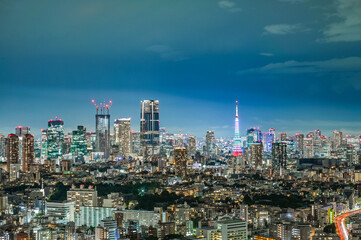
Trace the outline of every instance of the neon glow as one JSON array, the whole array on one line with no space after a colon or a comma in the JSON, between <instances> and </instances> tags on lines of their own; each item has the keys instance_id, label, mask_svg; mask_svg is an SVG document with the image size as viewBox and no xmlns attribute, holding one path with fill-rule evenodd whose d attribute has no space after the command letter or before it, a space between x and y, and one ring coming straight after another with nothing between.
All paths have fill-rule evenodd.
<instances>
[{"instance_id":1,"label":"neon glow","mask_svg":"<svg viewBox=\"0 0 361 240\"><path fill-rule=\"evenodd\" d=\"M232 155L238 157L240 155L242 155L242 151L241 142L239 131L239 127L238 110L238 101L236 101L236 109L235 126L235 131L233 147L232 151Z\"/></svg>"}]
</instances>

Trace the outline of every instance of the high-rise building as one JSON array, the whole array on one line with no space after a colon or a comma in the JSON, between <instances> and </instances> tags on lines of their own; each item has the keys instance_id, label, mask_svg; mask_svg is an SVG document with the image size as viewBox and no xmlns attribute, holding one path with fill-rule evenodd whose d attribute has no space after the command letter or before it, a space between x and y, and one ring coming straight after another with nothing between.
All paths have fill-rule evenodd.
<instances>
[{"instance_id":1,"label":"high-rise building","mask_svg":"<svg viewBox=\"0 0 361 240\"><path fill-rule=\"evenodd\" d=\"M70 149L71 155L77 158L81 158L82 159L88 152L87 148L88 146L86 138L86 128L83 126L79 125L76 131L75 129L72 133L72 139Z\"/></svg>"},{"instance_id":2,"label":"high-rise building","mask_svg":"<svg viewBox=\"0 0 361 240\"><path fill-rule=\"evenodd\" d=\"M5 136L2 134L0 134L0 161L3 161L5 159L6 155L6 145Z\"/></svg>"},{"instance_id":3,"label":"high-rise building","mask_svg":"<svg viewBox=\"0 0 361 240\"><path fill-rule=\"evenodd\" d=\"M272 143L272 165L274 168L279 167L286 168L287 160L287 144L283 142Z\"/></svg>"},{"instance_id":4,"label":"high-rise building","mask_svg":"<svg viewBox=\"0 0 361 240\"><path fill-rule=\"evenodd\" d=\"M50 160L56 160L58 165L59 164L59 160L63 153L62 149L62 145L64 140L64 128L63 130L64 123L60 118L59 120L57 116L55 120L52 119L48 121L48 128L46 132L47 146L47 159Z\"/></svg>"},{"instance_id":5,"label":"high-rise building","mask_svg":"<svg viewBox=\"0 0 361 240\"><path fill-rule=\"evenodd\" d=\"M266 136L266 152L270 152L272 147L272 143L275 142L275 133L274 128L270 128L272 129L269 129L269 131Z\"/></svg>"},{"instance_id":6,"label":"high-rise building","mask_svg":"<svg viewBox=\"0 0 361 240\"><path fill-rule=\"evenodd\" d=\"M235 133L233 141L233 145L232 154L233 155L237 157L240 155L242 155L242 145L240 137L239 128L238 110L238 101L236 101L236 109L235 126Z\"/></svg>"},{"instance_id":7,"label":"high-rise building","mask_svg":"<svg viewBox=\"0 0 361 240\"><path fill-rule=\"evenodd\" d=\"M18 126L15 128L15 134L20 137L21 136L25 135L26 134L30 134L30 127L26 127Z\"/></svg>"},{"instance_id":8,"label":"high-rise building","mask_svg":"<svg viewBox=\"0 0 361 240\"><path fill-rule=\"evenodd\" d=\"M10 172L11 165L15 164L19 164L19 137L15 134L9 134L7 140L6 148L7 164L7 171Z\"/></svg>"},{"instance_id":9,"label":"high-rise building","mask_svg":"<svg viewBox=\"0 0 361 240\"><path fill-rule=\"evenodd\" d=\"M29 172L31 171L31 167L34 163L34 157L35 159L34 150L34 136L30 134L24 134L22 138L22 171L25 172Z\"/></svg>"},{"instance_id":10,"label":"high-rise building","mask_svg":"<svg viewBox=\"0 0 361 240\"><path fill-rule=\"evenodd\" d=\"M210 130L208 130L206 134L206 151L207 155L211 156L215 156L216 152L216 148L215 137L214 131Z\"/></svg>"},{"instance_id":11,"label":"high-rise building","mask_svg":"<svg viewBox=\"0 0 361 240\"><path fill-rule=\"evenodd\" d=\"M100 104L100 107L96 105L94 100L92 100L96 107L96 139L95 148L96 152L100 152L104 153L104 158L108 159L110 155L110 115L109 111L112 103L110 100L108 104L104 103L106 102Z\"/></svg>"},{"instance_id":12,"label":"high-rise building","mask_svg":"<svg viewBox=\"0 0 361 240\"><path fill-rule=\"evenodd\" d=\"M159 128L160 124L159 117L159 100L142 100L141 103L140 129L140 134L141 146L143 155L146 159L155 155L159 154L160 148L160 133Z\"/></svg>"},{"instance_id":13,"label":"high-rise building","mask_svg":"<svg viewBox=\"0 0 361 240\"><path fill-rule=\"evenodd\" d=\"M22 148L22 143L23 143L22 139L25 134L30 134L30 127L26 127L18 126L15 128L15 133L19 138L19 159L21 160L23 158L22 153L23 153Z\"/></svg>"},{"instance_id":14,"label":"high-rise building","mask_svg":"<svg viewBox=\"0 0 361 240\"><path fill-rule=\"evenodd\" d=\"M126 157L130 155L131 151L131 130L130 125L131 118L122 118L120 119L116 119L114 123L114 138L115 142L119 147L119 151L121 155L121 156Z\"/></svg>"},{"instance_id":15,"label":"high-rise building","mask_svg":"<svg viewBox=\"0 0 361 240\"><path fill-rule=\"evenodd\" d=\"M250 146L250 151L251 163L255 168L262 167L263 165L263 150L262 143L252 143Z\"/></svg>"},{"instance_id":16,"label":"high-rise building","mask_svg":"<svg viewBox=\"0 0 361 240\"><path fill-rule=\"evenodd\" d=\"M280 133L280 140L282 141L286 141L287 139L287 133Z\"/></svg>"},{"instance_id":17,"label":"high-rise building","mask_svg":"<svg viewBox=\"0 0 361 240\"><path fill-rule=\"evenodd\" d=\"M336 147L341 145L342 143L343 138L343 134L342 131L340 131L334 130L333 135L334 142L336 146Z\"/></svg>"},{"instance_id":18,"label":"high-rise building","mask_svg":"<svg viewBox=\"0 0 361 240\"><path fill-rule=\"evenodd\" d=\"M187 150L184 148L175 148L174 151L174 160L176 168L176 175L181 177L186 175L187 167Z\"/></svg>"},{"instance_id":19,"label":"high-rise building","mask_svg":"<svg viewBox=\"0 0 361 240\"><path fill-rule=\"evenodd\" d=\"M301 155L303 155L304 141L304 135L302 134L298 134L297 132L296 137L296 146L297 152Z\"/></svg>"},{"instance_id":20,"label":"high-rise building","mask_svg":"<svg viewBox=\"0 0 361 240\"><path fill-rule=\"evenodd\" d=\"M195 156L196 152L196 140L195 136L189 136L188 143L188 156L190 157Z\"/></svg>"}]
</instances>

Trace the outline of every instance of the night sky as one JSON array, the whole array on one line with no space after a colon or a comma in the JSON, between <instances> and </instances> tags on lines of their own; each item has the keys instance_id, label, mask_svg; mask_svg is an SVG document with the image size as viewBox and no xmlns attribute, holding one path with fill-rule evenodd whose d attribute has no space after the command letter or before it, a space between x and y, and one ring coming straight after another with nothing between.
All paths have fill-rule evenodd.
<instances>
[{"instance_id":1,"label":"night sky","mask_svg":"<svg viewBox=\"0 0 361 240\"><path fill-rule=\"evenodd\" d=\"M6 134L13 132L16 125L30 126L34 135L39 136L41 128L47 128L47 121L58 116L64 120L66 132L75 129L77 125L85 125L89 131L95 128L95 109L90 100L112 99L111 118L132 117L132 129L139 131L140 99L159 99L161 126L173 132L180 131L202 137L207 130L214 130L216 137L229 137L233 135L235 100L239 100L241 136L247 127L258 126L265 131L274 126L277 132L286 131L290 133L312 131L319 128L328 136L335 128L351 134L361 134L361 0L355 0L204 0L103 0L64 0L60 1L44 0L29 1L21 0L0 0L0 132Z\"/></svg>"}]
</instances>

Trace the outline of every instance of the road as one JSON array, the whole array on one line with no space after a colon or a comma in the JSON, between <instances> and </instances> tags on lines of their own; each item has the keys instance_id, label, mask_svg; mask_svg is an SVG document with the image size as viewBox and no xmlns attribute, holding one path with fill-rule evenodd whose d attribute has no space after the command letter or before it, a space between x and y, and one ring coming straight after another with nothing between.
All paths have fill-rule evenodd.
<instances>
[{"instance_id":1,"label":"road","mask_svg":"<svg viewBox=\"0 0 361 240\"><path fill-rule=\"evenodd\" d=\"M346 227L345 219L351 216L356 214L361 213L361 209L357 209L359 210L349 211L343 214L338 216L334 219L336 227L337 232L341 239L342 240L348 240L348 235L349 235L348 231Z\"/></svg>"}]
</instances>

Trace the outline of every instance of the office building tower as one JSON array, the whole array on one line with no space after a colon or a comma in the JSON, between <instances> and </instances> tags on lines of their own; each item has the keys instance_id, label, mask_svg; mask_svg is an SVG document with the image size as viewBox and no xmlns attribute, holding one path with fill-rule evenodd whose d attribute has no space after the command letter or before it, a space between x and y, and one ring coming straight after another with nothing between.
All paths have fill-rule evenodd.
<instances>
[{"instance_id":1,"label":"office building tower","mask_svg":"<svg viewBox=\"0 0 361 240\"><path fill-rule=\"evenodd\" d=\"M18 126L15 128L15 133L19 138L19 159L21 160L23 159L22 152L23 154L22 147L22 143L23 143L22 139L25 134L30 134L30 127L26 127Z\"/></svg>"},{"instance_id":2,"label":"office building tower","mask_svg":"<svg viewBox=\"0 0 361 240\"><path fill-rule=\"evenodd\" d=\"M272 165L275 169L276 168L280 167L285 169L287 164L287 144L282 142L272 143Z\"/></svg>"},{"instance_id":3,"label":"office building tower","mask_svg":"<svg viewBox=\"0 0 361 240\"><path fill-rule=\"evenodd\" d=\"M336 146L337 147L341 145L342 143L343 138L343 134L342 131L340 131L334 130L333 135L334 142Z\"/></svg>"},{"instance_id":4,"label":"office building tower","mask_svg":"<svg viewBox=\"0 0 361 240\"><path fill-rule=\"evenodd\" d=\"M104 103L100 103L99 107L94 100L92 100L93 103L96 107L96 134L95 151L104 153L104 159L108 159L110 155L110 108L112 104L110 100L108 104Z\"/></svg>"},{"instance_id":5,"label":"office building tower","mask_svg":"<svg viewBox=\"0 0 361 240\"><path fill-rule=\"evenodd\" d=\"M254 133L256 129L254 128L249 128L251 129L247 129L246 138L247 138L246 143L247 141L247 147L249 147L253 142L254 144L255 140Z\"/></svg>"},{"instance_id":6,"label":"office building tower","mask_svg":"<svg viewBox=\"0 0 361 240\"><path fill-rule=\"evenodd\" d=\"M30 134L24 134L22 138L22 171L25 172L30 172L31 170L31 168L34 163L35 156L34 149L34 136Z\"/></svg>"},{"instance_id":7,"label":"office building tower","mask_svg":"<svg viewBox=\"0 0 361 240\"><path fill-rule=\"evenodd\" d=\"M240 155L242 155L242 145L240 137L239 128L238 110L238 101L236 101L236 108L235 125L235 133L233 141L233 144L232 155L238 157Z\"/></svg>"},{"instance_id":8,"label":"office building tower","mask_svg":"<svg viewBox=\"0 0 361 240\"><path fill-rule=\"evenodd\" d=\"M227 220L223 221L220 221L215 223L215 227L217 228L219 232L219 237L216 239L221 240L247 240L248 238L247 223L246 221L238 220Z\"/></svg>"},{"instance_id":9,"label":"office building tower","mask_svg":"<svg viewBox=\"0 0 361 240\"><path fill-rule=\"evenodd\" d=\"M275 135L274 128L270 128L272 129L269 129L269 131L266 136L266 152L270 152L272 147L272 143L275 142Z\"/></svg>"},{"instance_id":10,"label":"office building tower","mask_svg":"<svg viewBox=\"0 0 361 240\"><path fill-rule=\"evenodd\" d=\"M18 137L22 136L26 134L30 134L30 127L26 127L18 126L15 128L15 133Z\"/></svg>"},{"instance_id":11,"label":"office building tower","mask_svg":"<svg viewBox=\"0 0 361 240\"><path fill-rule=\"evenodd\" d=\"M321 130L320 129L316 129L314 135L315 133L315 139L320 139L322 135L321 134Z\"/></svg>"},{"instance_id":12,"label":"office building tower","mask_svg":"<svg viewBox=\"0 0 361 240\"><path fill-rule=\"evenodd\" d=\"M297 132L296 137L296 150L301 156L303 155L304 143L304 135L302 134L298 134Z\"/></svg>"},{"instance_id":13,"label":"office building tower","mask_svg":"<svg viewBox=\"0 0 361 240\"><path fill-rule=\"evenodd\" d=\"M184 148L175 148L174 151L174 160L176 168L176 175L180 177L182 177L186 175L187 167L187 150Z\"/></svg>"},{"instance_id":14,"label":"office building tower","mask_svg":"<svg viewBox=\"0 0 361 240\"><path fill-rule=\"evenodd\" d=\"M9 134L7 140L6 148L7 164L7 171L10 173L11 166L19 164L19 138L17 135L13 134Z\"/></svg>"},{"instance_id":15,"label":"office building tower","mask_svg":"<svg viewBox=\"0 0 361 240\"><path fill-rule=\"evenodd\" d=\"M141 155L141 147L140 132L132 131L131 132L131 149L132 153L134 153L140 155Z\"/></svg>"},{"instance_id":16,"label":"office building tower","mask_svg":"<svg viewBox=\"0 0 361 240\"><path fill-rule=\"evenodd\" d=\"M216 149L215 136L214 131L208 130L206 134L206 154L210 156L215 156L216 154Z\"/></svg>"},{"instance_id":17,"label":"office building tower","mask_svg":"<svg viewBox=\"0 0 361 240\"><path fill-rule=\"evenodd\" d=\"M120 119L116 119L114 123L114 136L115 144L119 147L119 151L120 155L124 157L128 157L130 155L131 151L131 132L130 125L131 118L122 118Z\"/></svg>"},{"instance_id":18,"label":"office building tower","mask_svg":"<svg viewBox=\"0 0 361 240\"><path fill-rule=\"evenodd\" d=\"M160 148L160 136L159 105L159 100L146 100L141 101L141 105L140 128L140 136L142 152L145 159L146 160L151 157L155 155L159 154Z\"/></svg>"},{"instance_id":19,"label":"office building tower","mask_svg":"<svg viewBox=\"0 0 361 240\"><path fill-rule=\"evenodd\" d=\"M6 143L5 136L2 134L0 134L0 161L4 161L6 156Z\"/></svg>"},{"instance_id":20,"label":"office building tower","mask_svg":"<svg viewBox=\"0 0 361 240\"><path fill-rule=\"evenodd\" d=\"M48 128L46 132L47 146L47 159L50 160L56 160L56 163L59 164L59 158L62 157L63 152L62 149L62 145L64 141L64 131L63 126L64 128L64 122L56 117L55 121L52 119L48 121Z\"/></svg>"},{"instance_id":21,"label":"office building tower","mask_svg":"<svg viewBox=\"0 0 361 240\"><path fill-rule=\"evenodd\" d=\"M73 157L75 157L76 160L80 159L83 160L84 156L88 154L88 146L86 138L86 129L85 127L80 125L80 126L77 127L77 130L72 131L70 151Z\"/></svg>"},{"instance_id":22,"label":"office building tower","mask_svg":"<svg viewBox=\"0 0 361 240\"><path fill-rule=\"evenodd\" d=\"M287 133L280 133L280 141L286 141L287 139Z\"/></svg>"},{"instance_id":23,"label":"office building tower","mask_svg":"<svg viewBox=\"0 0 361 240\"><path fill-rule=\"evenodd\" d=\"M188 156L190 157L195 156L196 152L196 140L195 136L189 136L188 143Z\"/></svg>"},{"instance_id":24,"label":"office building tower","mask_svg":"<svg viewBox=\"0 0 361 240\"><path fill-rule=\"evenodd\" d=\"M252 143L250 146L250 153L251 163L254 168L258 168L263 166L263 150L262 143Z\"/></svg>"}]
</instances>

